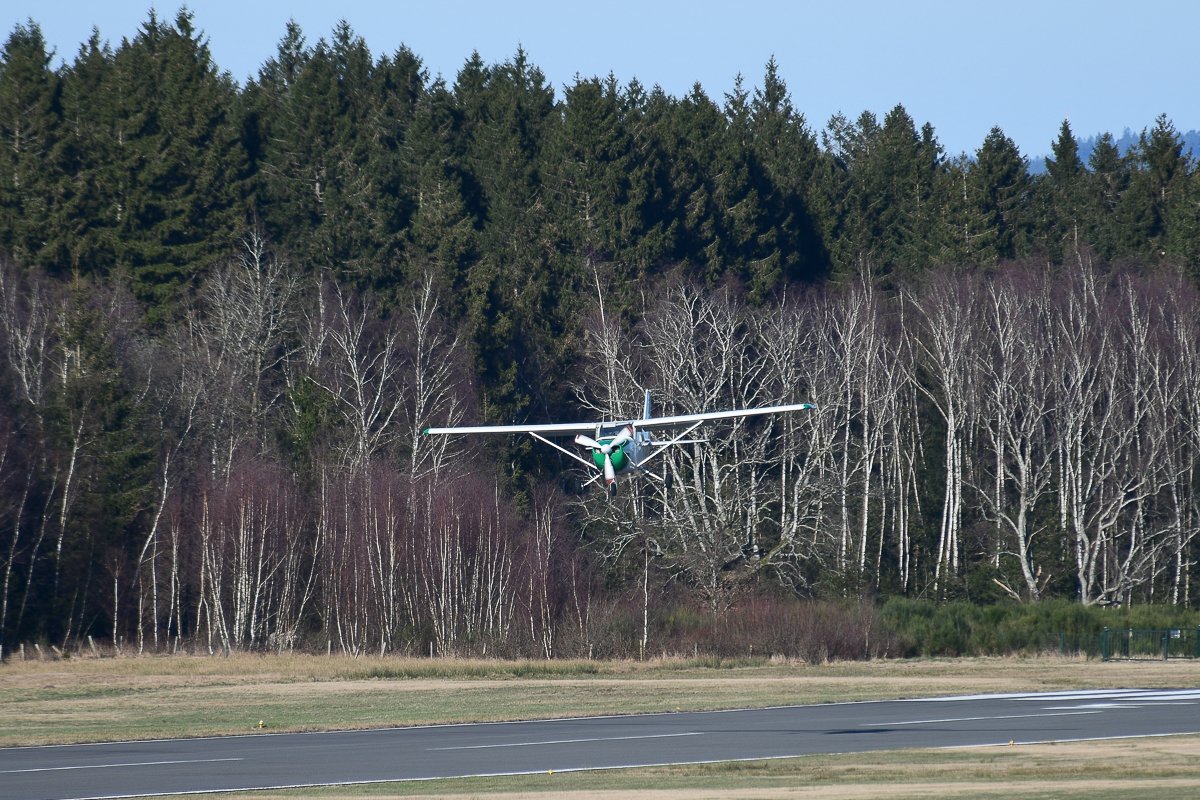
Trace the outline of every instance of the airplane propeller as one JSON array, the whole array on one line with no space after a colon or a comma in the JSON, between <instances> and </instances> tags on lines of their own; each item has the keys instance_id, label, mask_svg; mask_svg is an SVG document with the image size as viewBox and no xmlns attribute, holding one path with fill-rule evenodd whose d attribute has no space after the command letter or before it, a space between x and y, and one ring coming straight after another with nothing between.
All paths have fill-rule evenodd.
<instances>
[{"instance_id":1,"label":"airplane propeller","mask_svg":"<svg viewBox=\"0 0 1200 800\"><path fill-rule=\"evenodd\" d=\"M612 462L611 454L633 439L632 432L628 426L619 432L610 442L602 444L588 436L581 434L577 435L574 440L576 444L601 452L604 457L604 463L603 472L606 483L611 484L615 481L615 469Z\"/></svg>"}]
</instances>

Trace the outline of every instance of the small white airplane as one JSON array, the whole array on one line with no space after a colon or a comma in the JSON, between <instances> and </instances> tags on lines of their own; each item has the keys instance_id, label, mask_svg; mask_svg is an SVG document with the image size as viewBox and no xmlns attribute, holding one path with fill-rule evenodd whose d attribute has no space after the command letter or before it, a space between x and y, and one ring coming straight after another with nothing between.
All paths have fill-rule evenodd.
<instances>
[{"instance_id":1,"label":"small white airplane","mask_svg":"<svg viewBox=\"0 0 1200 800\"><path fill-rule=\"evenodd\" d=\"M665 488L670 489L670 473L660 476L644 468L646 463L670 446L703 442L708 440L684 438L702 424L709 421L789 412L816 408L806 403L655 418L651 414L651 391L646 391L643 419L608 422L440 428L429 428L424 433L432 435L469 434L527 434L565 454L596 473L584 486L604 477L610 495L616 495L616 474L629 471L637 471L663 483ZM548 440L547 436L566 436L574 434L574 443L590 450L590 461ZM652 431L681 429L683 431L667 441L654 441L651 436Z\"/></svg>"}]
</instances>

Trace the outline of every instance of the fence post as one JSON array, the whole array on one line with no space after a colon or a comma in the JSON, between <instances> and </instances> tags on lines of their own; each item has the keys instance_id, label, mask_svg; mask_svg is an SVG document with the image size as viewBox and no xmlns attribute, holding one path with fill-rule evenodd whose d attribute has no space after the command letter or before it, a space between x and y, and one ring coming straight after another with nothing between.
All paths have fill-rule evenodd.
<instances>
[{"instance_id":1,"label":"fence post","mask_svg":"<svg viewBox=\"0 0 1200 800\"><path fill-rule=\"evenodd\" d=\"M1163 649L1163 654L1164 662L1169 661L1169 654L1170 630L1164 632L1162 639Z\"/></svg>"},{"instance_id":2,"label":"fence post","mask_svg":"<svg viewBox=\"0 0 1200 800\"><path fill-rule=\"evenodd\" d=\"M1064 632L1059 631L1060 645L1060 657L1065 657L1065 636Z\"/></svg>"},{"instance_id":3,"label":"fence post","mask_svg":"<svg viewBox=\"0 0 1200 800\"><path fill-rule=\"evenodd\" d=\"M1101 648L1102 662L1106 662L1108 659L1108 636L1109 630L1106 625L1103 629L1101 637Z\"/></svg>"}]
</instances>

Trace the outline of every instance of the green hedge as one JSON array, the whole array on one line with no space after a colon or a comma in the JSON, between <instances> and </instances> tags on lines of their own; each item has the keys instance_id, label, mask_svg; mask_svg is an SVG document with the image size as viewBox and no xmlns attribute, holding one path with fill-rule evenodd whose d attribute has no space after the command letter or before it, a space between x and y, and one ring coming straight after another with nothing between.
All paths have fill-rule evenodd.
<instances>
[{"instance_id":1,"label":"green hedge","mask_svg":"<svg viewBox=\"0 0 1200 800\"><path fill-rule=\"evenodd\" d=\"M961 602L938 604L928 601L893 598L887 601L879 610L880 627L895 638L902 656L1004 655L1045 648L1057 633L1065 634L1066 641L1078 643L1082 637L1096 636L1105 628L1164 629L1200 626L1200 611L1170 606L1141 606L1117 608L1088 607L1072 601L1057 599L1034 604L1008 603L984 606Z\"/></svg>"}]
</instances>

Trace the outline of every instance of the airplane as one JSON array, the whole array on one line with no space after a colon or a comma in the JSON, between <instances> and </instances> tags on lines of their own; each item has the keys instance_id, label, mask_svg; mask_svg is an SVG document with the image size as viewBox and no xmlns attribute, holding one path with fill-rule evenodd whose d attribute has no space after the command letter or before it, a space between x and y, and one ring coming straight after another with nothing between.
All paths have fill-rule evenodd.
<instances>
[{"instance_id":1,"label":"airplane","mask_svg":"<svg viewBox=\"0 0 1200 800\"><path fill-rule=\"evenodd\" d=\"M558 450L596 473L584 486L603 477L610 496L616 495L616 475L635 471L662 482L666 490L671 489L670 473L660 476L645 469L645 464L671 446L704 442L708 440L684 438L704 423L711 421L789 412L816 408L807 403L653 418L651 411L651 393L648 389L645 393L644 413L641 419L610 422L430 428L423 432L429 435L483 434L526 434ZM587 460L551 441L545 437L574 435L574 443L590 451L591 460ZM685 430L667 441L655 441L650 434L655 431L681 429Z\"/></svg>"}]
</instances>

